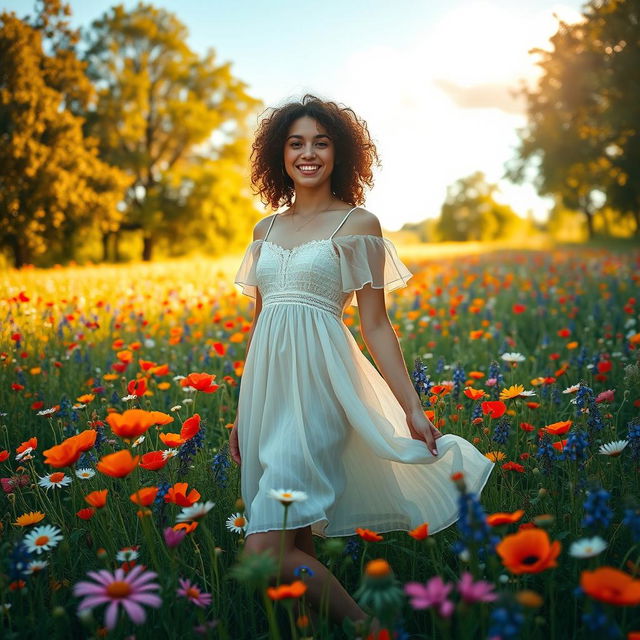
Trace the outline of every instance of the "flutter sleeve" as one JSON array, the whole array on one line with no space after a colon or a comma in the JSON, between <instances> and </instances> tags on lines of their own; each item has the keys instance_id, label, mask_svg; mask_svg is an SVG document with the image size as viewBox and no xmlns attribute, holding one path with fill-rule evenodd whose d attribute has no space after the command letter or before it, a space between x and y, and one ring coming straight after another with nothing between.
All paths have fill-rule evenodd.
<instances>
[{"instance_id":1,"label":"flutter sleeve","mask_svg":"<svg viewBox=\"0 0 640 640\"><path fill-rule=\"evenodd\" d=\"M242 293L252 298L256 298L257 283L256 272L256 266L260 250L261 241L253 241L247 248L235 277L234 283L242 287Z\"/></svg>"},{"instance_id":2,"label":"flutter sleeve","mask_svg":"<svg viewBox=\"0 0 640 640\"><path fill-rule=\"evenodd\" d=\"M380 288L388 292L405 286L413 274L399 258L395 247L389 239L373 235L353 235L334 238L339 256L343 292L353 292L363 288L365 284L370 284L374 288ZM357 307L357 298L354 294L349 303Z\"/></svg>"}]
</instances>

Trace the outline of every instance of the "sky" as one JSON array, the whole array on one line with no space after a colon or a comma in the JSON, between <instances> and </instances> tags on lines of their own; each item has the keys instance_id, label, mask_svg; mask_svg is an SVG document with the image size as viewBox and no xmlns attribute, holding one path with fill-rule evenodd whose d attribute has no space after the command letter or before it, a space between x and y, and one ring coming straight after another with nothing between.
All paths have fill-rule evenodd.
<instances>
[{"instance_id":1,"label":"sky","mask_svg":"<svg viewBox=\"0 0 640 640\"><path fill-rule=\"evenodd\" d=\"M378 216L384 229L395 231L405 223L438 217L449 184L478 170L500 188L496 198L510 205L523 217L530 210L536 219L545 220L551 200L538 197L532 185L514 185L503 178L506 162L514 156L518 141L517 129L526 125L525 100L511 95L523 82L533 87L540 72L530 48L551 49L549 38L558 30L555 15L568 22L578 21L585 2L540 0L390 0L325 0L319 5L290 0L155 0L152 4L175 13L189 29L188 45L201 54L213 47L219 64L230 62L233 75L247 84L247 93L263 101L265 110L310 93L352 108L366 122L383 165L374 171L375 183L363 206ZM71 0L73 26L86 28L118 2L104 0ZM0 0L0 9L14 10L20 17L34 12L33 0ZM124 0L120 4L133 9L139 2Z\"/></svg>"}]
</instances>

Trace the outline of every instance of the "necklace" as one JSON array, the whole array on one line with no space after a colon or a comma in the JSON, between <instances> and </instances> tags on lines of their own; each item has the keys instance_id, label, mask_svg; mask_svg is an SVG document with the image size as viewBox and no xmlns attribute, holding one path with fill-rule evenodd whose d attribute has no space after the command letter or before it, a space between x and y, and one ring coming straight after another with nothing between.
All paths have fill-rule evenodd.
<instances>
[{"instance_id":1,"label":"necklace","mask_svg":"<svg viewBox=\"0 0 640 640\"><path fill-rule=\"evenodd\" d=\"M295 231L299 231L301 229L312 220L316 217L317 214L327 211L332 206L333 202L332 200L332 204L329 205L326 209L316 212L310 216L308 220L306 221L300 226L295 229ZM292 216L295 215L295 202L293 208Z\"/></svg>"}]
</instances>

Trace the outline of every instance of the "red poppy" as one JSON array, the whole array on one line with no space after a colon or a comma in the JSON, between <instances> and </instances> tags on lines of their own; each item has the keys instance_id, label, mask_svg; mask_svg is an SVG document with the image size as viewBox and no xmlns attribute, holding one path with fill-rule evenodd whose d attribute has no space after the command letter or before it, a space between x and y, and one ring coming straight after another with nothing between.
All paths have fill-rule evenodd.
<instances>
[{"instance_id":1,"label":"red poppy","mask_svg":"<svg viewBox=\"0 0 640 640\"><path fill-rule=\"evenodd\" d=\"M141 467L148 470L158 470L164 467L167 463L169 458L164 456L163 451L153 451L147 453L143 455L140 464Z\"/></svg>"},{"instance_id":2,"label":"red poppy","mask_svg":"<svg viewBox=\"0 0 640 640\"><path fill-rule=\"evenodd\" d=\"M505 413L506 409L506 404L501 401L486 401L481 403L481 408L484 415L488 414L492 418L499 418Z\"/></svg>"}]
</instances>

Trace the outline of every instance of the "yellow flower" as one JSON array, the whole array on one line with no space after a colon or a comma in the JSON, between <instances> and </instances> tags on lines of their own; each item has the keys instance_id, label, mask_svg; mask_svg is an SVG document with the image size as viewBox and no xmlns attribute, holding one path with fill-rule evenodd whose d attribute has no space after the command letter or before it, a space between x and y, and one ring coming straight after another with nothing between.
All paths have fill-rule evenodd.
<instances>
[{"instance_id":1,"label":"yellow flower","mask_svg":"<svg viewBox=\"0 0 640 640\"><path fill-rule=\"evenodd\" d=\"M16 526L20 526L24 527L29 526L35 524L39 522L45 518L45 514L38 511L26 513L18 517L15 523L12 523Z\"/></svg>"},{"instance_id":2,"label":"yellow flower","mask_svg":"<svg viewBox=\"0 0 640 640\"><path fill-rule=\"evenodd\" d=\"M487 458L493 462L497 462L506 458L505 453L500 451L492 451L484 454Z\"/></svg>"},{"instance_id":3,"label":"yellow flower","mask_svg":"<svg viewBox=\"0 0 640 640\"><path fill-rule=\"evenodd\" d=\"M508 388L503 389L500 394L499 399L504 400L515 398L519 396L524 390L524 385L513 385Z\"/></svg>"}]
</instances>

